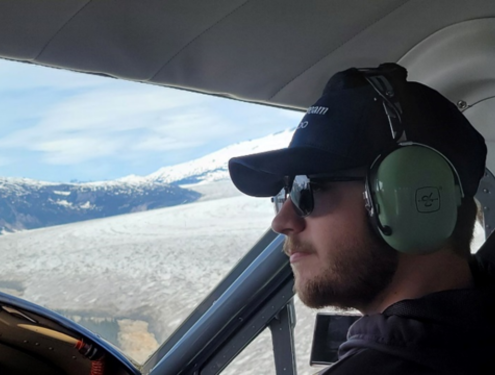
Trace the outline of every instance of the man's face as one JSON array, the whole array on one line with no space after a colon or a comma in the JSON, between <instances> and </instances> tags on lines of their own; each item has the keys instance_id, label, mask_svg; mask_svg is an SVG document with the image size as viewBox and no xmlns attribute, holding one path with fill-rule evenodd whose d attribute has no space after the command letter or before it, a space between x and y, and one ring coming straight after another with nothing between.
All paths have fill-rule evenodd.
<instances>
[{"instance_id":1,"label":"man's face","mask_svg":"<svg viewBox=\"0 0 495 375\"><path fill-rule=\"evenodd\" d=\"M398 260L398 253L389 247L374 234L369 224L362 195L364 187L363 182L326 182L321 189L314 190L314 211L308 216L303 218L296 215L292 202L288 200L274 219L271 226L274 230L287 236L284 250L290 257L291 264L295 277L295 289L302 301L310 307L317 308L328 306L335 306L343 308L356 308L362 310L372 303L390 283L397 268Z\"/></svg>"}]
</instances>

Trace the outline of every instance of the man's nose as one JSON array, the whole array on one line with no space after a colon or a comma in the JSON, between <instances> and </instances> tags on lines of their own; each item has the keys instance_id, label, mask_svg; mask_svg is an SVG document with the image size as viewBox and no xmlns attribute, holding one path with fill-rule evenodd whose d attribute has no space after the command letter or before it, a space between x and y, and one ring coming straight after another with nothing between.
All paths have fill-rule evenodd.
<instances>
[{"instance_id":1,"label":"man's nose","mask_svg":"<svg viewBox=\"0 0 495 375\"><path fill-rule=\"evenodd\" d=\"M287 235L290 233L297 233L302 231L305 227L305 220L301 217L296 214L292 201L288 199L282 206L280 210L277 214L272 221L272 230L278 233Z\"/></svg>"}]
</instances>

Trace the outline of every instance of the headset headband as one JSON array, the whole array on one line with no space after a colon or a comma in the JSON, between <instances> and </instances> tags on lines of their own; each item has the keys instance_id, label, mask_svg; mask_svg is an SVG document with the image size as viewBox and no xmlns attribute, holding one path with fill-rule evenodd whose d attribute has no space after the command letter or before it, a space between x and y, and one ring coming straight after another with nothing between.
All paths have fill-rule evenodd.
<instances>
[{"instance_id":1,"label":"headset headband","mask_svg":"<svg viewBox=\"0 0 495 375\"><path fill-rule=\"evenodd\" d=\"M379 96L381 98L383 107L388 119L392 137L397 143L407 141L406 132L402 122L402 110L397 93L396 92L387 75L391 74L391 69L381 67L379 68L367 68L359 69L357 70L363 74L363 76Z\"/></svg>"}]
</instances>

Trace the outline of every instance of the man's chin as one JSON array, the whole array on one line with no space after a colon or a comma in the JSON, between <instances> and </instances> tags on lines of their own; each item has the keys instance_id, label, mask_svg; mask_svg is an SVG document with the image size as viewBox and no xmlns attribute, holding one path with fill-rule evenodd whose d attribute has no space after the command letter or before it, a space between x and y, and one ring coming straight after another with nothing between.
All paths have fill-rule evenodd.
<instances>
[{"instance_id":1,"label":"man's chin","mask_svg":"<svg viewBox=\"0 0 495 375\"><path fill-rule=\"evenodd\" d=\"M316 284L312 282L308 281L304 281L300 278L296 276L294 287L294 293L297 294L302 303L308 307L318 309L330 306L334 306L335 301L328 301L328 296L323 297L321 292Z\"/></svg>"},{"instance_id":2,"label":"man's chin","mask_svg":"<svg viewBox=\"0 0 495 375\"><path fill-rule=\"evenodd\" d=\"M324 283L313 280L303 280L299 277L295 276L294 292L296 293L303 304L310 308L319 309L329 307L345 310L354 309L361 304L353 298L352 293L348 293L344 292L345 288L341 288L339 289L335 282L330 283L328 282Z\"/></svg>"}]
</instances>

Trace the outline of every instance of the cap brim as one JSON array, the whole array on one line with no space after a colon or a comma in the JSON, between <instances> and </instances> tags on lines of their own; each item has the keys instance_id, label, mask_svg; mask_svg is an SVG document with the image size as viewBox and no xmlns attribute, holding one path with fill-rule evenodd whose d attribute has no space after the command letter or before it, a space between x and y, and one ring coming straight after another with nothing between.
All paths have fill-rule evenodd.
<instances>
[{"instance_id":1,"label":"cap brim","mask_svg":"<svg viewBox=\"0 0 495 375\"><path fill-rule=\"evenodd\" d=\"M230 175L235 186L243 193L251 196L260 197L270 197L275 195L283 188L284 182L284 176L307 175L325 173L357 167L360 165L356 160L327 152L322 150L309 147L295 147L232 158L229 162L229 169Z\"/></svg>"}]
</instances>

